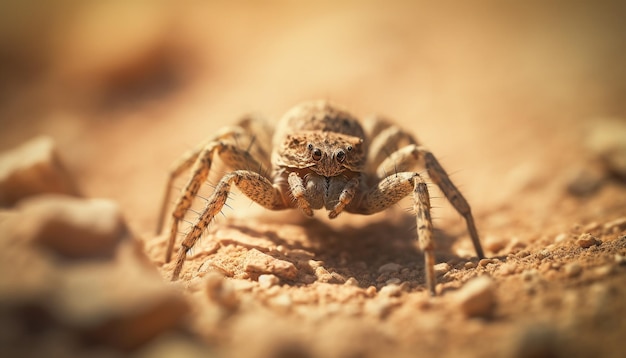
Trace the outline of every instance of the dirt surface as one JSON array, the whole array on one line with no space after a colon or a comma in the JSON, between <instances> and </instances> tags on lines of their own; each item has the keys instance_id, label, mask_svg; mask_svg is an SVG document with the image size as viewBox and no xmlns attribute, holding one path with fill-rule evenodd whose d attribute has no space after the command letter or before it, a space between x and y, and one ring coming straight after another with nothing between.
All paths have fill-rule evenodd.
<instances>
[{"instance_id":1,"label":"dirt surface","mask_svg":"<svg viewBox=\"0 0 626 358\"><path fill-rule=\"evenodd\" d=\"M620 2L530 4L436 5L405 1L381 5L374 2L319 2L308 4L284 1L186 5L117 2L79 7L68 1L53 6L3 5L0 74L7 79L0 84L0 168L2 269L0 273L0 337L15 356L169 356L272 357L511 356L515 357L622 356L626 324L626 69L626 30L622 15L626 10ZM187 150L246 113L262 113L271 123L300 101L321 98L342 104L360 117L379 112L409 130L438 157L470 203L488 259L477 260L463 221L432 184L439 296L430 298L425 288L423 256L416 247L415 225L409 198L387 212L364 217L345 214L331 221L320 211L312 221L296 211L267 212L236 191L223 212L188 256L180 282L168 283L174 264L164 262L166 238L153 232L170 164ZM219 167L201 194L206 197L225 169ZM192 222L206 202L200 197L187 219ZM80 198L43 195L50 192ZM175 185L184 186L185 175Z\"/></svg>"}]
</instances>

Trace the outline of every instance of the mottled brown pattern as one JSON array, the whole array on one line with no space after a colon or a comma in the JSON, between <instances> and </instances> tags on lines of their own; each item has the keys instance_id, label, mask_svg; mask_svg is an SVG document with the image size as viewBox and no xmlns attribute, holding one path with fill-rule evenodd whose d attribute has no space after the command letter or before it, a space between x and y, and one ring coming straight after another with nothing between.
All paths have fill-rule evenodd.
<instances>
[{"instance_id":1,"label":"mottled brown pattern","mask_svg":"<svg viewBox=\"0 0 626 358\"><path fill-rule=\"evenodd\" d=\"M173 209L166 259L170 260L180 221L189 209L201 185L209 176L213 157L217 154L231 171L222 177L209 198L205 207L191 230L182 241L177 257L172 279L178 279L188 250L192 248L216 215L224 207L233 183L243 193L257 203L271 210L298 208L307 216L314 216L314 210L326 209L329 218L336 218L342 211L367 215L385 210L411 194L413 199L419 247L425 254L427 286L431 294L435 294L433 225L430 213L430 198L425 180L413 169L420 164L424 165L430 178L442 191L458 212L464 217L478 257L484 257L469 205L430 151L418 145L413 136L385 119L373 117L362 126L357 119L345 110L324 101L312 101L297 106L285 114L272 135L270 129L255 117L245 117L237 126L225 129L196 150L186 154L172 167L157 229L162 229L172 181L193 165L191 176ZM271 176L263 171L271 165ZM239 146L241 142L248 143L247 147ZM271 150L271 163L267 158Z\"/></svg>"}]
</instances>

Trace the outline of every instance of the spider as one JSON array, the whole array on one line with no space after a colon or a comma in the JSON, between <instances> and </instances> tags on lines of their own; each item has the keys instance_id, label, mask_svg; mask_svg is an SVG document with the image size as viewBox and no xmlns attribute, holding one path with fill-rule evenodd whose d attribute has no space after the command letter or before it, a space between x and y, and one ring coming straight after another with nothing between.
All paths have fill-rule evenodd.
<instances>
[{"instance_id":1,"label":"spider","mask_svg":"<svg viewBox=\"0 0 626 358\"><path fill-rule=\"evenodd\" d=\"M430 294L435 295L433 226L430 211L430 197L423 177L411 169L420 163L424 166L430 178L441 190L452 205L465 219L478 258L485 258L469 205L432 153L417 142L412 135L382 118L374 117L362 125L358 119L342 108L325 101L312 101L300 104L287 112L273 131L255 116L244 117L236 126L224 128L212 139L182 156L171 168L157 227L158 234L162 230L173 181L191 167L192 173L174 207L165 260L170 261L180 222L188 211L202 184L206 181L216 154L231 171L219 180L193 227L186 235L177 254L172 281L178 280L188 251L192 248L215 216L224 206L233 184L244 194L258 204L270 210L298 209L307 216L312 217L315 210L326 209L331 220L343 212L368 215L387 209L408 195L412 195L419 246L425 255L426 285ZM244 149L237 144L243 140L250 144ZM267 175L262 168L271 168L271 175Z\"/></svg>"}]
</instances>

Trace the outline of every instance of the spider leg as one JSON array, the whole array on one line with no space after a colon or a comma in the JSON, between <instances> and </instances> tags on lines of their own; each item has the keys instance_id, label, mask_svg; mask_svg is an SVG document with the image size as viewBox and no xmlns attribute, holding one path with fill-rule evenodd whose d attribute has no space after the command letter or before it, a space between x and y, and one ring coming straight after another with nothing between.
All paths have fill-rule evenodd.
<instances>
[{"instance_id":1,"label":"spider leg","mask_svg":"<svg viewBox=\"0 0 626 358\"><path fill-rule=\"evenodd\" d=\"M214 191L208 199L207 205L199 217L191 230L184 239L178 252L172 277L172 282L178 279L186 257L187 251L193 247L209 224L213 219L222 209L230 193L232 184L234 184L248 197L262 206L272 210L279 210L287 208L282 195L278 186L273 185L268 178L254 171L242 170L237 170L225 175L219 182Z\"/></svg>"},{"instance_id":2,"label":"spider leg","mask_svg":"<svg viewBox=\"0 0 626 358\"><path fill-rule=\"evenodd\" d=\"M375 116L365 120L365 127L368 134L372 139L369 147L368 156L370 163L370 171L374 171L388 156L396 151L403 146L417 143L416 139L410 134L383 117ZM401 171L401 170L389 171L389 173Z\"/></svg>"},{"instance_id":3,"label":"spider leg","mask_svg":"<svg viewBox=\"0 0 626 358\"><path fill-rule=\"evenodd\" d=\"M248 136L242 128L233 127L218 135L215 140L208 142L201 148L184 155L170 172L161 209L161 216L158 223L158 229L162 229L166 209L170 199L173 181L193 164L192 174L182 191L181 195L177 201L173 212L165 259L166 263L170 261L173 248L178 232L178 226L191 206L201 186L207 180L212 164L214 153L218 154L226 166L233 169L261 170L262 166L252 156L249 149L238 148L236 138Z\"/></svg>"},{"instance_id":4,"label":"spider leg","mask_svg":"<svg viewBox=\"0 0 626 358\"><path fill-rule=\"evenodd\" d=\"M399 171L404 171L418 163L423 162L430 178L441 190L452 205L465 219L467 228L477 255L480 258L484 258L484 254L475 225L469 204L458 189L452 182L446 172L431 152L425 148L415 144L411 144L400 149L393 153L378 166L377 173L378 177L383 177L385 173Z\"/></svg>"},{"instance_id":5,"label":"spider leg","mask_svg":"<svg viewBox=\"0 0 626 358\"><path fill-rule=\"evenodd\" d=\"M423 251L425 258L426 279L427 287L431 295L435 295L435 282L434 265L435 261L434 252L434 242L432 238L433 227L430 212L430 199L427 186L423 179L418 173L410 172L401 172L392 174L380 180L376 186L364 194L362 200L358 201L358 205L348 205L346 211L363 214L371 214L382 211L390 207L405 197L412 193L413 195L414 209L416 216L416 221L419 247Z\"/></svg>"}]
</instances>

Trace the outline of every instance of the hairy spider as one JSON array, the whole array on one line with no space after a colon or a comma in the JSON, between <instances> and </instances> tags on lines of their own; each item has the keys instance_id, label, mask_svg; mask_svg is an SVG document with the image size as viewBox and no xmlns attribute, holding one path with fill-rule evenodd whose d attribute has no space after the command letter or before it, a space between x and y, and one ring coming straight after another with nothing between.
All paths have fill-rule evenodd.
<instances>
[{"instance_id":1,"label":"hairy spider","mask_svg":"<svg viewBox=\"0 0 626 358\"><path fill-rule=\"evenodd\" d=\"M313 211L325 208L331 220L343 212L367 215L385 210L412 193L419 246L425 255L426 283L430 294L435 295L433 226L430 211L430 199L426 184L421 175L411 169L419 164L424 165L429 177L442 191L453 206L465 219L478 258L484 258L483 252L468 203L431 152L418 144L412 135L382 118L374 117L362 126L356 118L346 111L325 101L314 101L301 104L286 113L273 131L260 120L251 116L245 117L235 126L225 128L212 139L180 158L171 169L156 231L161 232L171 194L172 182L186 170L193 166L191 176L176 203L173 212L165 261L170 261L180 222L188 211L203 182L207 180L215 153L231 171L221 178L190 232L186 234L177 255L172 281L178 279L187 253L195 244L214 217L223 207L233 184L243 193L259 205L271 210L298 208L307 216L313 216ZM242 149L236 143L244 138L250 144L249 148ZM271 175L265 174L261 168L271 168Z\"/></svg>"}]
</instances>

